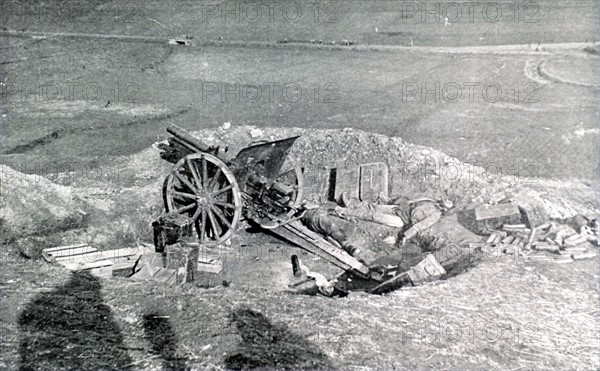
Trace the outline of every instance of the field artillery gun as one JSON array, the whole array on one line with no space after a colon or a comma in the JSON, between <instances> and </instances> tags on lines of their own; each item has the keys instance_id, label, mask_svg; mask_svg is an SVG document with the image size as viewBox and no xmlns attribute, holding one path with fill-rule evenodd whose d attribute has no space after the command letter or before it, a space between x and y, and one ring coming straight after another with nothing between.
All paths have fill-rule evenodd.
<instances>
[{"instance_id":1,"label":"field artillery gun","mask_svg":"<svg viewBox=\"0 0 600 371\"><path fill-rule=\"evenodd\" d=\"M369 277L370 271L368 267L317 234L307 229L300 221L303 211L300 205L302 198L303 176L300 168L282 169L290 149L298 137L258 143L242 149L233 159L227 159L220 147L211 147L178 126L171 126L166 129L171 135L168 145L162 145L162 157L175 164L163 185L163 196L166 212L187 216L195 229L200 243L208 246L221 244L230 238L242 218L259 227L327 260L345 271L351 271L363 277Z\"/></svg>"},{"instance_id":2,"label":"field artillery gun","mask_svg":"<svg viewBox=\"0 0 600 371\"><path fill-rule=\"evenodd\" d=\"M284 239L322 258L343 270L345 275L370 283L370 292L377 293L397 288L403 281L394 272L372 269L340 248L335 241L328 240L305 227L300 220L304 212L301 204L303 191L303 178L301 169L297 167L281 171L290 149L299 137L293 137L280 140L262 142L242 149L235 157L228 159L219 147L209 146L186 131L176 126L171 126L166 129L171 135L168 145L161 145L163 158L175 164L163 184L163 195L166 212L171 215L183 215L194 227L201 245L213 246L223 243L229 239L242 218L265 231Z\"/></svg>"}]
</instances>

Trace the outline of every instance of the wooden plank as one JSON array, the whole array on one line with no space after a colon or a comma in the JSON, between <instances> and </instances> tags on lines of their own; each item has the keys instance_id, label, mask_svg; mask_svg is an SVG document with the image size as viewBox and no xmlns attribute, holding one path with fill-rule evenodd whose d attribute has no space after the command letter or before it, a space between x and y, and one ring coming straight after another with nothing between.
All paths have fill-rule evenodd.
<instances>
[{"instance_id":1,"label":"wooden plank","mask_svg":"<svg viewBox=\"0 0 600 371\"><path fill-rule=\"evenodd\" d=\"M359 199L359 195L360 169L358 165L356 166L352 166L339 168L336 170L335 183L335 188L334 195L335 201L338 201L342 193L346 192L349 198Z\"/></svg>"},{"instance_id":2,"label":"wooden plank","mask_svg":"<svg viewBox=\"0 0 600 371\"><path fill-rule=\"evenodd\" d=\"M126 256L110 258L110 260L112 260L115 262L123 262L134 261L134 262L140 257L141 253L138 253L138 254Z\"/></svg>"},{"instance_id":3,"label":"wooden plank","mask_svg":"<svg viewBox=\"0 0 600 371\"><path fill-rule=\"evenodd\" d=\"M58 257L54 259L57 262L92 262L105 259L100 253L99 251L93 251L95 252L91 252L84 254L74 255Z\"/></svg>"},{"instance_id":4,"label":"wooden plank","mask_svg":"<svg viewBox=\"0 0 600 371\"><path fill-rule=\"evenodd\" d=\"M75 248L67 250L61 250L52 252L48 254L50 256L54 258L59 258L67 256L73 256L78 255L85 254L98 251L97 250L97 249L90 246L86 246L86 247Z\"/></svg>"},{"instance_id":5,"label":"wooden plank","mask_svg":"<svg viewBox=\"0 0 600 371\"><path fill-rule=\"evenodd\" d=\"M363 201L375 201L382 196L387 199L388 195L389 170L385 163L378 163L364 164L360 165L359 199Z\"/></svg>"},{"instance_id":6,"label":"wooden plank","mask_svg":"<svg viewBox=\"0 0 600 371\"><path fill-rule=\"evenodd\" d=\"M345 270L351 269L361 274L368 275L370 269L344 251L332 245L319 235L303 226L300 221L295 221L271 231L274 233L308 251L325 259L331 263Z\"/></svg>"},{"instance_id":7,"label":"wooden plank","mask_svg":"<svg viewBox=\"0 0 600 371\"><path fill-rule=\"evenodd\" d=\"M330 189L330 169L323 167L318 167L314 168L305 168L303 174L304 178L303 197L305 199L314 202L323 203L329 199Z\"/></svg>"},{"instance_id":8,"label":"wooden plank","mask_svg":"<svg viewBox=\"0 0 600 371\"><path fill-rule=\"evenodd\" d=\"M176 272L174 269L162 268L151 277L152 281L163 283L167 285L171 285L175 284L177 279L176 276Z\"/></svg>"},{"instance_id":9,"label":"wooden plank","mask_svg":"<svg viewBox=\"0 0 600 371\"><path fill-rule=\"evenodd\" d=\"M110 250L99 251L100 254L103 258L108 259L116 259L123 258L135 255L141 253L141 249L139 247L135 247L133 248L125 248Z\"/></svg>"},{"instance_id":10,"label":"wooden plank","mask_svg":"<svg viewBox=\"0 0 600 371\"><path fill-rule=\"evenodd\" d=\"M107 259L114 260L127 260L127 259L139 256L142 252L141 249L136 247L137 248L126 248L110 250L104 250L102 251L94 249L89 251L85 253L70 255L60 256L54 258L58 262L64 261L75 262L92 262Z\"/></svg>"},{"instance_id":11,"label":"wooden plank","mask_svg":"<svg viewBox=\"0 0 600 371\"><path fill-rule=\"evenodd\" d=\"M88 244L86 243L81 243L83 244L78 244L62 246L44 249L42 250L47 253L51 253L56 251L65 250L82 247L88 246Z\"/></svg>"},{"instance_id":12,"label":"wooden plank","mask_svg":"<svg viewBox=\"0 0 600 371\"><path fill-rule=\"evenodd\" d=\"M87 270L102 267L111 266L115 263L109 260L99 260L101 261L89 262L59 262L59 264L70 270L77 271Z\"/></svg>"},{"instance_id":13,"label":"wooden plank","mask_svg":"<svg viewBox=\"0 0 600 371\"><path fill-rule=\"evenodd\" d=\"M99 260L101 261L97 261L88 263L80 264L78 268L78 270L86 270L91 269L108 266L111 266L115 263L110 260Z\"/></svg>"},{"instance_id":14,"label":"wooden plank","mask_svg":"<svg viewBox=\"0 0 600 371\"><path fill-rule=\"evenodd\" d=\"M208 263L216 261L219 261L223 258L219 255L209 254L199 254L198 257L198 262L204 262Z\"/></svg>"},{"instance_id":15,"label":"wooden plank","mask_svg":"<svg viewBox=\"0 0 600 371\"><path fill-rule=\"evenodd\" d=\"M113 267L114 266L110 265L108 266L104 266L88 270L89 273L94 276L100 278L105 278L107 279L112 277L113 273Z\"/></svg>"},{"instance_id":16,"label":"wooden plank","mask_svg":"<svg viewBox=\"0 0 600 371\"><path fill-rule=\"evenodd\" d=\"M412 285L410 277L406 271L402 273L397 275L387 280L375 287L368 291L371 293L379 295L385 293L395 290L408 285Z\"/></svg>"}]
</instances>

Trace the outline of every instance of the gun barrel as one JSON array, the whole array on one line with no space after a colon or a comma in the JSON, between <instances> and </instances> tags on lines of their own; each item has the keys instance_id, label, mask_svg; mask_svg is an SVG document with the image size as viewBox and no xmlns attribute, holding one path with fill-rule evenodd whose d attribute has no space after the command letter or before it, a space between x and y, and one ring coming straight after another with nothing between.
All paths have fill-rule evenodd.
<instances>
[{"instance_id":1,"label":"gun barrel","mask_svg":"<svg viewBox=\"0 0 600 371\"><path fill-rule=\"evenodd\" d=\"M191 135L190 133L183 129L175 125L170 125L166 130L175 137L184 142L194 147L200 152L208 152L212 150L212 147L204 143L200 140Z\"/></svg>"}]
</instances>

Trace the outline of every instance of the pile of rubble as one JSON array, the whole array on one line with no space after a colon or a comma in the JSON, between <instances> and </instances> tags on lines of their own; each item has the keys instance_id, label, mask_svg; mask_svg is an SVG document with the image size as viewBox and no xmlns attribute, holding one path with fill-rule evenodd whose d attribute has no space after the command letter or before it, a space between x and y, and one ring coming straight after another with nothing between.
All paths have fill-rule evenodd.
<instances>
[{"instance_id":1,"label":"pile of rubble","mask_svg":"<svg viewBox=\"0 0 600 371\"><path fill-rule=\"evenodd\" d=\"M563 220L548 220L542 207L528 205L518 206L512 203L507 203L494 206L485 206L470 210L466 219L472 218L471 227L481 234L489 234L486 244L489 252L497 254L504 254L522 257L524 261L548 260L558 263L564 263L596 257L596 253L589 249L599 246L598 223L596 218L590 218L580 214Z\"/></svg>"}]
</instances>

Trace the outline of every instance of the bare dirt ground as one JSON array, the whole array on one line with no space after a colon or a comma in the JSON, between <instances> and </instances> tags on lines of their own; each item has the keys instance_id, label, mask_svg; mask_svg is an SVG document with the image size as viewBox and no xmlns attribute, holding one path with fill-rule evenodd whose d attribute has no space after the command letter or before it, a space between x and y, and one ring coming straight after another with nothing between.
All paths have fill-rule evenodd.
<instances>
[{"instance_id":1,"label":"bare dirt ground","mask_svg":"<svg viewBox=\"0 0 600 371\"><path fill-rule=\"evenodd\" d=\"M399 194L423 191L451 193L463 208L509 196L543 203L556 218L579 213L597 215L598 137L598 47L590 44L598 34L598 6L594 1L558 2L545 0L520 15L540 18L536 23L514 22L509 3L502 3L505 16L499 23L481 19L450 24L401 18L402 2L333 2L333 7L319 8L319 19L307 4L298 23L278 16L254 23L207 14L206 3L184 1L172 3L76 2L67 10L57 2L26 2L13 18L2 12L3 30L38 31L40 35L0 36L2 92L0 158L2 165L2 268L0 272L1 367L150 368L230 368L259 366L285 368L486 368L501 369L598 368L600 340L598 333L598 259L563 265L545 261L523 262L507 256L491 259L453 279L376 298L359 292L341 300L298 296L284 291L291 278L289 255L300 252L274 239L239 231L226 251L225 286L172 288L146 282L134 283L122 277L102 281L18 256L17 247L38 251L42 247L84 241L104 249L151 241L150 222L162 212L160 186L171 166L159 158L155 142L166 138L165 126L173 124L195 131L205 140L244 146L250 142L247 125L264 128L268 138L302 133L308 140L298 142L291 156L302 163L338 166L343 162L383 160L393 165L431 168L448 163L480 164L477 181L446 182L421 175L394 180ZM191 47L121 38L51 36L51 32L107 34L167 38L186 34L194 37ZM503 93L495 102L476 88L471 102L464 83L499 84ZM329 264L301 255L312 266L334 274ZM450 91L421 95L421 88L435 89L436 83ZM214 130L225 122L234 124L230 132ZM456 84L463 89L461 98L454 102ZM302 129L346 129L341 132ZM339 46L343 39L356 45ZM501 168L503 179L494 175Z\"/></svg>"}]
</instances>

